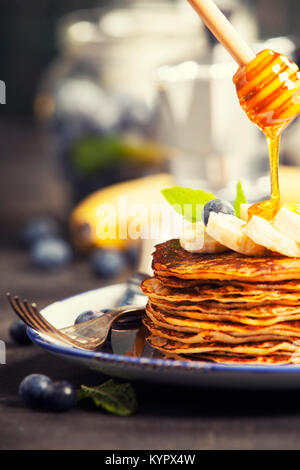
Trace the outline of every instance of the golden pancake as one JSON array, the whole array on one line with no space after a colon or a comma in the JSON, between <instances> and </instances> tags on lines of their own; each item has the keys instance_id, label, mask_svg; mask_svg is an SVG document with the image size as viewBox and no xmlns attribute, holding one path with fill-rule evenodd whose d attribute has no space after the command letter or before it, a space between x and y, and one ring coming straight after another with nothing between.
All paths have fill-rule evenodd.
<instances>
[{"instance_id":1,"label":"golden pancake","mask_svg":"<svg viewBox=\"0 0 300 470\"><path fill-rule=\"evenodd\" d=\"M270 355L279 352L284 353L288 352L297 355L299 354L300 346L292 343L282 341L264 342L259 342L234 346L226 344L220 343L201 344L201 343L189 345L174 341L167 341L163 343L160 337L156 337L155 335L150 335L147 340L151 346L163 352L177 354L203 354L212 353L215 355L240 356L247 356Z\"/></svg>"},{"instance_id":2,"label":"golden pancake","mask_svg":"<svg viewBox=\"0 0 300 470\"><path fill-rule=\"evenodd\" d=\"M238 356L218 355L214 354L190 355L184 355L163 353L166 358L171 358L177 360L184 360L202 362L213 362L222 364L243 365L281 365L296 364L300 363L300 357L294 354L280 354L253 356Z\"/></svg>"},{"instance_id":3,"label":"golden pancake","mask_svg":"<svg viewBox=\"0 0 300 470\"><path fill-rule=\"evenodd\" d=\"M231 313L200 313L196 311L181 308L174 308L163 305L158 305L154 303L150 302L151 307L163 314L175 315L197 320L205 320L212 321L216 320L223 321L230 321L236 323L242 323L248 325L265 326L290 320L300 320L300 308L295 309L297 313L286 313L283 315L272 315L267 311L268 315L258 317L252 317L249 315L249 311L232 313L236 311L231 311Z\"/></svg>"},{"instance_id":4,"label":"golden pancake","mask_svg":"<svg viewBox=\"0 0 300 470\"><path fill-rule=\"evenodd\" d=\"M215 287L214 289L193 287L194 288L182 289L178 290L174 288L166 287L157 278L151 278L144 281L141 286L142 292L151 299L158 299L167 300L173 303L184 302L191 302L195 303L212 301L224 303L249 303L257 305L261 304L274 303L288 305L298 305L300 302L300 292L296 291L289 292L281 290L262 290L258 289L254 286L250 289L244 290L234 286Z\"/></svg>"},{"instance_id":5,"label":"golden pancake","mask_svg":"<svg viewBox=\"0 0 300 470\"><path fill-rule=\"evenodd\" d=\"M157 351L167 357L183 360L207 361L228 364L264 364L268 365L300 363L300 260L273 254L263 257L249 257L231 252L215 254L195 254L187 252L180 247L178 240L171 240L157 246L153 258L154 277L143 281L141 288L149 299L143 320L146 330L146 341Z\"/></svg>"},{"instance_id":6,"label":"golden pancake","mask_svg":"<svg viewBox=\"0 0 300 470\"><path fill-rule=\"evenodd\" d=\"M173 340L189 344L196 343L201 343L218 342L232 344L238 344L262 341L277 340L291 341L295 342L300 341L299 337L293 337L289 332L271 333L254 332L247 335L241 335L233 334L230 332L213 329L211 330L208 329L199 331L197 329L184 326L173 325L157 319L147 305L147 315L143 319L143 323L150 332L162 338Z\"/></svg>"},{"instance_id":7,"label":"golden pancake","mask_svg":"<svg viewBox=\"0 0 300 470\"><path fill-rule=\"evenodd\" d=\"M289 306L273 304L264 305L240 304L224 304L213 302L207 302L191 304L192 303L174 303L162 300L151 299L151 305L155 305L159 309L172 309L178 313L179 315L181 311L198 312L205 314L226 315L239 315L247 317L248 316L261 318L265 317L274 316L272 317L298 314L300 311L300 306Z\"/></svg>"},{"instance_id":8,"label":"golden pancake","mask_svg":"<svg viewBox=\"0 0 300 470\"><path fill-rule=\"evenodd\" d=\"M180 317L167 314L162 314L159 312L152 310L151 312L152 316L158 320L170 325L188 328L192 331L199 332L199 331L214 330L221 332L226 332L236 336L246 336L256 334L287 334L290 332L291 335L300 337L300 321L296 320L292 321L286 321L272 325L267 326L245 325L240 323L216 321L203 321ZM150 312L149 307L147 307L147 314Z\"/></svg>"},{"instance_id":9,"label":"golden pancake","mask_svg":"<svg viewBox=\"0 0 300 470\"><path fill-rule=\"evenodd\" d=\"M203 279L199 280L186 279L182 279L171 276L161 276L156 278L166 287L173 287L177 289L195 287L201 288L210 286L208 287L212 288L225 286L229 287L232 286L237 287L241 289L248 289L250 290L254 288L261 290L271 290L269 289L292 291L300 291L300 280L291 280L275 282L251 282L251 279L244 281L229 281L207 280Z\"/></svg>"},{"instance_id":10,"label":"golden pancake","mask_svg":"<svg viewBox=\"0 0 300 470\"><path fill-rule=\"evenodd\" d=\"M234 310L243 311L251 310L255 309L260 309L265 306L269 306L275 305L272 303L265 305L261 303L244 303L240 302L236 303L223 303L211 301L207 302L173 302L165 299L153 297L154 296L149 295L149 300L151 300L151 303L158 305L165 305L169 306L172 305L176 308L181 309L187 308L191 310L199 310L209 312L229 312ZM281 306L284 308L288 307L293 308L299 308L294 305L286 306L283 304L279 306Z\"/></svg>"},{"instance_id":11,"label":"golden pancake","mask_svg":"<svg viewBox=\"0 0 300 470\"><path fill-rule=\"evenodd\" d=\"M153 255L153 261L152 266L156 276L173 276L184 279L227 280L240 280L254 282L258 282L292 280L296 280L300 279L300 258L292 258L286 257L276 254L271 254L267 257L249 257L233 252L228 252L216 254L201 254L188 252L180 247L179 240L173 239L158 245Z\"/></svg>"}]
</instances>

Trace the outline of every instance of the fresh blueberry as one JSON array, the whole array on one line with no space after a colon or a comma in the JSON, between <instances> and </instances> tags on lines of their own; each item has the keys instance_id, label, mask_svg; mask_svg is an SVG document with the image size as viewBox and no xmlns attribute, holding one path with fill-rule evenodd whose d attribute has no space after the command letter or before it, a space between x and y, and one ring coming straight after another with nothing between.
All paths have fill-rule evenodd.
<instances>
[{"instance_id":1,"label":"fresh blueberry","mask_svg":"<svg viewBox=\"0 0 300 470\"><path fill-rule=\"evenodd\" d=\"M105 313L109 311L111 309L101 309L99 312L89 311L82 312L76 319L74 324L78 324L98 317L101 316L102 313Z\"/></svg>"},{"instance_id":2,"label":"fresh blueberry","mask_svg":"<svg viewBox=\"0 0 300 470\"><path fill-rule=\"evenodd\" d=\"M43 407L44 401L43 397L44 393L51 384L52 382L50 378L44 375L38 374L31 374L24 378L21 383L19 387L19 396L22 398L26 405L32 408L39 408Z\"/></svg>"},{"instance_id":3,"label":"fresh blueberry","mask_svg":"<svg viewBox=\"0 0 300 470\"><path fill-rule=\"evenodd\" d=\"M34 243L42 239L50 237L55 237L60 233L60 229L58 224L56 220L50 217L46 216L42 216L31 219L27 222L22 228L20 232L20 238L23 244L27 246L31 246Z\"/></svg>"},{"instance_id":4,"label":"fresh blueberry","mask_svg":"<svg viewBox=\"0 0 300 470\"><path fill-rule=\"evenodd\" d=\"M47 270L58 270L64 267L69 264L72 258L72 250L69 244L63 240L56 238L49 238L47 239L41 240L36 243L32 246L31 253L31 260L33 265L39 268Z\"/></svg>"},{"instance_id":5,"label":"fresh blueberry","mask_svg":"<svg viewBox=\"0 0 300 470\"><path fill-rule=\"evenodd\" d=\"M114 277L125 270L127 266L126 259L122 252L110 250L98 250L91 254L90 261L90 265L93 272L98 276L104 279L110 279Z\"/></svg>"},{"instance_id":6,"label":"fresh blueberry","mask_svg":"<svg viewBox=\"0 0 300 470\"><path fill-rule=\"evenodd\" d=\"M26 332L27 326L22 320L15 320L11 325L9 329L9 333L14 342L19 345L27 345L32 344Z\"/></svg>"},{"instance_id":7,"label":"fresh blueberry","mask_svg":"<svg viewBox=\"0 0 300 470\"><path fill-rule=\"evenodd\" d=\"M205 204L205 205L203 209L202 216L203 221L205 225L207 225L210 213L211 212L227 214L231 215L235 215L235 212L233 207L232 204L225 200L219 199L214 199Z\"/></svg>"},{"instance_id":8,"label":"fresh blueberry","mask_svg":"<svg viewBox=\"0 0 300 470\"><path fill-rule=\"evenodd\" d=\"M99 317L99 313L97 313L93 311L84 311L86 312L82 312L77 318L76 317L75 324L79 324L93 319Z\"/></svg>"},{"instance_id":9,"label":"fresh blueberry","mask_svg":"<svg viewBox=\"0 0 300 470\"><path fill-rule=\"evenodd\" d=\"M49 411L67 411L74 407L76 402L76 393L72 385L65 381L61 381L59 382L52 382L45 390L43 395L44 405L45 409Z\"/></svg>"}]
</instances>

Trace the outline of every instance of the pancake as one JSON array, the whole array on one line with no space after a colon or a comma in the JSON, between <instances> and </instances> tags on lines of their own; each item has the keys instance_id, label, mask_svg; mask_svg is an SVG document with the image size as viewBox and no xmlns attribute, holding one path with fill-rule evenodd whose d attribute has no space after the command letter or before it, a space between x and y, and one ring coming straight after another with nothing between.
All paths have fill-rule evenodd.
<instances>
[{"instance_id":1,"label":"pancake","mask_svg":"<svg viewBox=\"0 0 300 470\"><path fill-rule=\"evenodd\" d=\"M158 320L148 311L146 316L144 317L143 322L150 334L163 339L161 341L170 340L188 344L201 343L203 344L208 343L225 343L230 345L251 343L261 341L291 341L298 345L300 341L299 337L293 337L289 334L278 334L272 333L256 335L258 334L250 334L247 336L243 336L233 335L229 333L215 330L196 331L188 328L183 328L175 325L171 325Z\"/></svg>"},{"instance_id":2,"label":"pancake","mask_svg":"<svg viewBox=\"0 0 300 470\"><path fill-rule=\"evenodd\" d=\"M194 254L181 249L178 240L170 240L157 246L153 256L153 265L154 277L144 281L140 287L148 299L143 322L146 329L146 342L161 355L178 360L201 361L228 364L252 364L271 365L300 363L300 259L285 257L275 253L262 257L248 257L230 251L217 254Z\"/></svg>"},{"instance_id":3,"label":"pancake","mask_svg":"<svg viewBox=\"0 0 300 470\"><path fill-rule=\"evenodd\" d=\"M213 343L220 344L237 345L248 344L267 341L282 341L291 342L298 344L300 338L294 338L290 335L278 335L272 334L256 336L256 335L245 337L232 336L228 333L224 333L217 331L193 332L185 331L181 331L176 328L165 328L163 324L155 323L148 318L144 318L143 322L147 329L150 335L149 338L153 337L160 338L161 347L169 341L176 341L187 345L200 344L209 344Z\"/></svg>"},{"instance_id":4,"label":"pancake","mask_svg":"<svg viewBox=\"0 0 300 470\"><path fill-rule=\"evenodd\" d=\"M249 303L257 305L270 303L274 303L288 305L298 305L300 302L300 291L269 290L261 290L252 285L252 288L242 289L238 287L225 285L213 288L205 287L195 287L178 290L170 287L165 287L159 279L151 278L144 281L141 286L142 292L151 299L158 299L170 301L172 303L184 302L195 303L211 301L225 303Z\"/></svg>"},{"instance_id":5,"label":"pancake","mask_svg":"<svg viewBox=\"0 0 300 470\"><path fill-rule=\"evenodd\" d=\"M183 279L177 278L173 276L159 276L155 278L157 279L166 287L172 287L177 289L195 287L201 288L209 286L212 288L226 286L232 286L237 287L241 289L251 289L255 287L260 290L266 290L273 289L277 290L296 291L300 291L300 280L290 280L275 282L252 282L251 279L244 281L226 281L210 280L200 279L202 280Z\"/></svg>"},{"instance_id":6,"label":"pancake","mask_svg":"<svg viewBox=\"0 0 300 470\"><path fill-rule=\"evenodd\" d=\"M146 308L147 317L144 319L144 323L151 332L155 327L157 330L156 334L163 337L172 338L177 337L179 341L185 341L188 343L200 341L201 342L210 340L231 343L253 342L258 340L277 339L288 339L292 337L294 341L300 341L300 332L295 326L291 326L287 323L299 323L297 322L284 322L274 325L262 327L245 325L228 322L211 322L193 321L189 319L177 317L171 317L154 311L149 304Z\"/></svg>"},{"instance_id":7,"label":"pancake","mask_svg":"<svg viewBox=\"0 0 300 470\"><path fill-rule=\"evenodd\" d=\"M298 355L292 354L281 354L283 353L261 356L263 355L255 356L236 356L222 355L212 354L190 355L185 355L164 353L164 356L176 360L184 360L202 362L213 362L222 364L241 365L270 365L268 366L295 364L300 364L300 359Z\"/></svg>"},{"instance_id":8,"label":"pancake","mask_svg":"<svg viewBox=\"0 0 300 470\"><path fill-rule=\"evenodd\" d=\"M184 308L175 308L175 307L162 305L150 302L151 307L163 314L169 315L168 314L191 319L213 321L217 320L220 321L230 321L236 323L240 323L248 325L265 326L290 320L300 320L300 308L295 308L296 312L285 313L282 315L275 315L276 308L273 308L273 316L269 310L265 316L251 316L251 310L233 313L234 311L230 311L227 313L201 313L197 311L189 310L188 307ZM293 308L289 309L293 311Z\"/></svg>"},{"instance_id":9,"label":"pancake","mask_svg":"<svg viewBox=\"0 0 300 470\"><path fill-rule=\"evenodd\" d=\"M292 321L286 321L272 325L265 326L249 325L245 325L240 323L216 321L202 321L165 314L151 310L147 307L147 312L151 311L151 314L154 318L167 324L184 328L188 328L192 331L198 332L207 330L212 331L227 332L234 336L249 336L254 334L258 336L262 334L287 334L289 333L294 336L300 336L300 321L296 320Z\"/></svg>"},{"instance_id":10,"label":"pancake","mask_svg":"<svg viewBox=\"0 0 300 470\"><path fill-rule=\"evenodd\" d=\"M289 342L279 341L268 342L268 341L242 345L233 346L231 345L220 343L208 343L206 344L196 343L189 345L174 341L170 341L163 343L161 342L161 338L151 335L149 342L150 345L163 352L177 354L205 354L210 353L216 355L239 356L249 356L268 355L280 352L283 353L295 353L295 356L299 354L300 347Z\"/></svg>"},{"instance_id":11,"label":"pancake","mask_svg":"<svg viewBox=\"0 0 300 470\"><path fill-rule=\"evenodd\" d=\"M271 317L297 314L300 312L300 306L289 306L273 304L262 305L242 304L223 304L214 302L188 303L182 302L178 303L174 303L159 299L149 299L150 303L162 309L173 309L179 312L188 310L190 312L196 312L219 315L239 315L255 317L259 318L273 316Z\"/></svg>"},{"instance_id":12,"label":"pancake","mask_svg":"<svg viewBox=\"0 0 300 470\"><path fill-rule=\"evenodd\" d=\"M293 280L300 280L300 258L291 258L276 254L271 254L266 257L249 257L233 252L228 252L216 254L205 254L191 253L181 248L178 239L173 239L158 245L153 255L153 261L152 266L156 276L174 276L181 279L189 279L196 280L200 279L211 280L241 280L253 282L257 282Z\"/></svg>"}]
</instances>

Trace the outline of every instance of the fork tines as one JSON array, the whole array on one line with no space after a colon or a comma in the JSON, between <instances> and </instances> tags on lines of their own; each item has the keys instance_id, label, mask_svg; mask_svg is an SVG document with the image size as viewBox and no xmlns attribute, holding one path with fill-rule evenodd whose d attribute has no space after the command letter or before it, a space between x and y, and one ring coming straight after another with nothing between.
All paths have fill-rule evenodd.
<instances>
[{"instance_id":1,"label":"fork tines","mask_svg":"<svg viewBox=\"0 0 300 470\"><path fill-rule=\"evenodd\" d=\"M9 293L7 293L8 299L13 309L20 319L30 327L36 330L46 331L45 325L44 325L42 320L39 315L36 314L37 307L35 303L29 304L27 300L21 301L18 296L13 296Z\"/></svg>"},{"instance_id":2,"label":"fork tines","mask_svg":"<svg viewBox=\"0 0 300 470\"><path fill-rule=\"evenodd\" d=\"M26 325L39 332L61 339L79 347L81 347L87 342L84 338L80 339L76 338L72 338L59 330L49 323L43 316L38 309L36 303L30 303L26 300L22 301L18 296L13 296L9 293L7 293L8 299L13 309L18 316Z\"/></svg>"}]
</instances>

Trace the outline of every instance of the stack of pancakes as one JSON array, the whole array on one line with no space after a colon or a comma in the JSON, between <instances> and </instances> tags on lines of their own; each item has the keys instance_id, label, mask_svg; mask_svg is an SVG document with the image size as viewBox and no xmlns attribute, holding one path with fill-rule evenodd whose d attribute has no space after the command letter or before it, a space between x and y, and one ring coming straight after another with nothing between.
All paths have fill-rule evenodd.
<instances>
[{"instance_id":1,"label":"stack of pancakes","mask_svg":"<svg viewBox=\"0 0 300 470\"><path fill-rule=\"evenodd\" d=\"M233 252L227 252L220 254L193 254L182 249L178 240L170 240L157 246L153 258L154 277L146 280L142 284L142 290L149 298L143 322L147 330L147 340L150 345L161 352L164 356L179 359L210 361L221 363L264 364L287 364L300 363L300 258L289 258L276 254L261 258L249 257Z\"/></svg>"}]
</instances>

